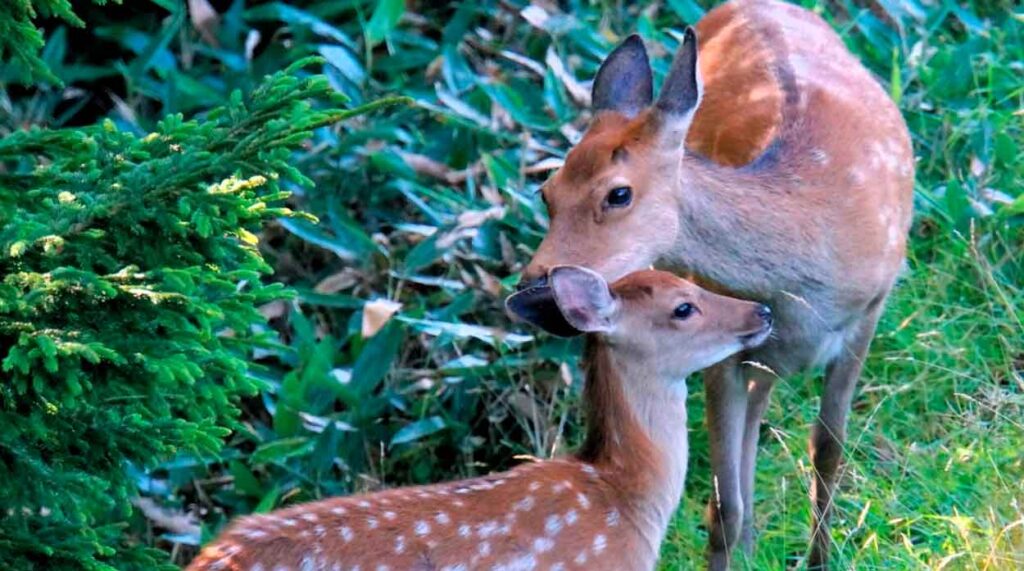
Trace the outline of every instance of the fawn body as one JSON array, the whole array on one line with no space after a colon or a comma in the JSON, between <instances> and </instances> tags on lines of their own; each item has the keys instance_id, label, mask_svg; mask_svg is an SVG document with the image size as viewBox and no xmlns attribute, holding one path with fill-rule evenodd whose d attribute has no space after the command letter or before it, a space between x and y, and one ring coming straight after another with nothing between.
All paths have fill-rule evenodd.
<instances>
[{"instance_id":1,"label":"fawn body","mask_svg":"<svg viewBox=\"0 0 1024 571\"><path fill-rule=\"evenodd\" d=\"M696 25L700 39L689 29L656 101L653 97L651 73L644 45L635 35L624 42L604 62L593 84L594 122L542 190L551 218L549 231L523 275L523 287L543 283L547 268L560 264L585 265L610 280L653 264L687 274L711 289L770 304L777 317L777 335L771 342L716 365L705 373L706 407L716 494L709 503L709 564L714 570L727 567L733 545L752 546L754 468L760 424L775 377L822 366L826 368L824 394L809 446L816 474L812 487L814 521L809 566L826 567L830 541L828 522L853 390L885 300L903 262L912 209L913 161L909 134L897 107L825 22L808 10L773 0L737 0L718 6ZM573 329L552 312L537 311L549 329L569 333ZM751 360L769 368L746 366Z\"/></svg>"},{"instance_id":2,"label":"fawn body","mask_svg":"<svg viewBox=\"0 0 1024 571\"><path fill-rule=\"evenodd\" d=\"M761 305L712 294L667 273L649 271L628 276L609 288L602 278L586 270L568 267L553 269L550 286L559 299L558 306L580 331L589 331L584 399L588 412L588 431L583 447L574 457L531 463L503 473L452 483L397 489L300 505L235 521L215 543L205 548L189 569L196 571L288 571L543 570L637 571L653 569L665 530L681 495L687 463L685 420L686 375L740 350L763 342L770 329L770 316ZM510 298L510 306L530 305L534 290ZM676 315L683 305L689 306L689 315Z\"/></svg>"}]
</instances>

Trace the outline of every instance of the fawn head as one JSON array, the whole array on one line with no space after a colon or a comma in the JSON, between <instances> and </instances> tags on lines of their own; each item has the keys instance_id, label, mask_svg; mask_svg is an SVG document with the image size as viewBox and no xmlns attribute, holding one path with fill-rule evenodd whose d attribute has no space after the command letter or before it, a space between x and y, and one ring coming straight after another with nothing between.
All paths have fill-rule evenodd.
<instances>
[{"instance_id":1,"label":"fawn head","mask_svg":"<svg viewBox=\"0 0 1024 571\"><path fill-rule=\"evenodd\" d=\"M698 68L696 35L689 27L656 102L652 100L653 80L646 50L639 36L630 36L607 57L594 80L592 95L595 119L582 140L570 151L563 166L545 183L541 192L550 214L550 229L522 276L523 287L543 279L548 269L556 265L571 264L592 268L610 281L636 270L650 266L674 246L679 228L678 188L682 178L683 144L703 92Z\"/></svg>"},{"instance_id":2,"label":"fawn head","mask_svg":"<svg viewBox=\"0 0 1024 571\"><path fill-rule=\"evenodd\" d=\"M624 351L632 358L657 364L659 375L677 379L709 366L741 350L757 346L766 340L771 331L772 317L768 306L712 293L668 272L649 270L632 273L610 285L596 272L578 266L556 266L550 270L546 284L525 289L509 297L506 303L510 311L537 326L559 335L570 335L563 322L577 332L598 334L617 350ZM553 299L559 316L551 316L549 299Z\"/></svg>"}]
</instances>

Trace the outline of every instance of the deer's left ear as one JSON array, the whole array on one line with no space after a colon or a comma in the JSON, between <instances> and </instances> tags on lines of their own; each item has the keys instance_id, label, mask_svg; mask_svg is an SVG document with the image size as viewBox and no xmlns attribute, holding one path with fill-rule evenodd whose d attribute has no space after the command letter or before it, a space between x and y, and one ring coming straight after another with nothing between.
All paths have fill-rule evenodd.
<instances>
[{"instance_id":1,"label":"deer's left ear","mask_svg":"<svg viewBox=\"0 0 1024 571\"><path fill-rule=\"evenodd\" d=\"M549 278L555 301L562 316L576 329L583 332L606 332L611 330L618 307L618 302L612 294L606 281L598 274L588 269L576 266L557 266L549 271Z\"/></svg>"},{"instance_id":2,"label":"deer's left ear","mask_svg":"<svg viewBox=\"0 0 1024 571\"><path fill-rule=\"evenodd\" d=\"M606 111L614 111L629 117L633 117L650 105L653 99L653 79L648 56L642 40L639 36L634 34L630 36L611 52L601 65L593 83L592 92L592 107L595 112Z\"/></svg>"},{"instance_id":3,"label":"deer's left ear","mask_svg":"<svg viewBox=\"0 0 1024 571\"><path fill-rule=\"evenodd\" d=\"M696 34L692 27L685 29L683 41L676 54L669 72L666 77L655 106L660 127L667 141L682 146L703 94L703 86L699 70L697 40Z\"/></svg>"}]
</instances>

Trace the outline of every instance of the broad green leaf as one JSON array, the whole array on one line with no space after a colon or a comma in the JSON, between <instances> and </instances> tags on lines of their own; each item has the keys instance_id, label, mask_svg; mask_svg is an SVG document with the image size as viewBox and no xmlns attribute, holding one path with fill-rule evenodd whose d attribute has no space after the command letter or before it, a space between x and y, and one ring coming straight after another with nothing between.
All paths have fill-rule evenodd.
<instances>
[{"instance_id":1,"label":"broad green leaf","mask_svg":"<svg viewBox=\"0 0 1024 571\"><path fill-rule=\"evenodd\" d=\"M405 9L405 0L378 0L377 5L371 18L367 24L364 33L367 43L372 47L384 40L397 25Z\"/></svg>"},{"instance_id":2,"label":"broad green leaf","mask_svg":"<svg viewBox=\"0 0 1024 571\"><path fill-rule=\"evenodd\" d=\"M254 451L250 457L250 463L255 464L261 464L281 461L291 457L305 455L312 451L315 443L310 437L298 436L275 440L260 446Z\"/></svg>"},{"instance_id":3,"label":"broad green leaf","mask_svg":"<svg viewBox=\"0 0 1024 571\"><path fill-rule=\"evenodd\" d=\"M372 393L383 379L390 369L398 355L405 336L404 328L397 320L392 320L365 344L355 362L350 383L353 390L356 394L365 395Z\"/></svg>"},{"instance_id":4,"label":"broad green leaf","mask_svg":"<svg viewBox=\"0 0 1024 571\"><path fill-rule=\"evenodd\" d=\"M390 442L391 446L412 442L443 430L446 426L444 419L438 416L433 416L413 422L407 425L394 434Z\"/></svg>"}]
</instances>

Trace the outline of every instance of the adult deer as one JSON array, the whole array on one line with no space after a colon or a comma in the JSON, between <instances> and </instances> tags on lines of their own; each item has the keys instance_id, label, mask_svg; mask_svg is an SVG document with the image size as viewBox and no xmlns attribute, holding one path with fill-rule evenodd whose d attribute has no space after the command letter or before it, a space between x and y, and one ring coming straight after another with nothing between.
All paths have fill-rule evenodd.
<instances>
[{"instance_id":1,"label":"adult deer","mask_svg":"<svg viewBox=\"0 0 1024 571\"><path fill-rule=\"evenodd\" d=\"M825 366L824 394L809 445L816 474L811 489L814 516L809 567L826 569L830 544L829 521L852 395L882 307L903 262L912 208L913 160L909 134L896 105L823 20L802 8L771 0L737 0L717 7L698 23L699 51L694 31L688 29L657 99L653 101L652 76L643 42L635 35L627 39L602 63L593 85L594 123L541 191L550 213L550 229L522 276L524 286L542 282L548 268L558 264L586 265L610 280L652 264L695 276L702 285L737 296L768 303L776 313L778 335L770 343L714 366L705 375L710 452L716 491L709 503L709 568L726 569L734 544L752 549L754 470L760 423L776 376ZM570 324L551 322L548 329L571 332ZM772 372L746 363L765 364Z\"/></svg>"},{"instance_id":2,"label":"adult deer","mask_svg":"<svg viewBox=\"0 0 1024 571\"><path fill-rule=\"evenodd\" d=\"M610 288L600 276L583 268L559 267L551 271L550 286L525 290L508 301L520 313L535 316L550 309L545 300L554 298L556 308L576 330L589 332L584 401L588 408L588 431L584 445L574 458L538 462L484 478L417 488L406 488L306 504L239 521L203 552L189 568L194 571L393 571L548 570L637 571L654 569L661 541L681 494L687 466L685 376L736 352L763 342L771 330L771 315L763 305L714 294L664 272L647 271L628 276Z\"/></svg>"}]
</instances>

